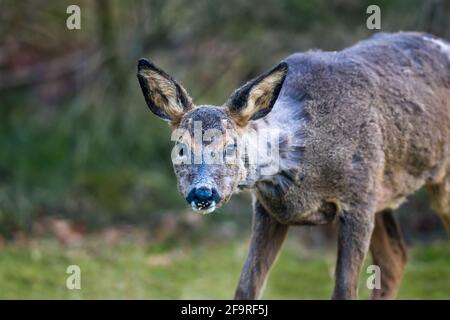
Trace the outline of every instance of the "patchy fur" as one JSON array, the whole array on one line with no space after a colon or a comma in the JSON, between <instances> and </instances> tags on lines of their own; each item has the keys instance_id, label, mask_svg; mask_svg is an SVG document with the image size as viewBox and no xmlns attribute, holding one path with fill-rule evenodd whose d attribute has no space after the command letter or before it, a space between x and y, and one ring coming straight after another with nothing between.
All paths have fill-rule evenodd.
<instances>
[{"instance_id":1,"label":"patchy fur","mask_svg":"<svg viewBox=\"0 0 450 320\"><path fill-rule=\"evenodd\" d=\"M254 199L254 223L250 250L236 293L236 298L258 298L269 268L276 257L287 231L287 225L334 223L338 224L338 248L333 299L353 299L357 297L358 277L370 245L375 261L391 259L392 263L381 263L383 291L373 293L372 298L393 298L400 282L406 258L400 233L391 213L409 196L425 185L431 191L433 205L450 234L450 46L446 41L421 33L406 32L393 34L381 33L339 52L310 51L289 56L276 67L238 89L223 107L203 106L189 110L184 105L182 118L172 127L190 129L191 120L200 119L207 127L227 131L232 138L244 137L252 132L273 129L279 130L280 163L278 171L270 175L262 175L262 166L270 165L270 161L260 165L251 165L244 157L233 165L192 165L175 168L181 192L185 195L201 179L216 188L222 196L221 205L240 189L251 189ZM154 98L160 104L149 105L156 115L180 109ZM165 85L147 76L148 82L154 83L173 100Z\"/></svg>"}]
</instances>

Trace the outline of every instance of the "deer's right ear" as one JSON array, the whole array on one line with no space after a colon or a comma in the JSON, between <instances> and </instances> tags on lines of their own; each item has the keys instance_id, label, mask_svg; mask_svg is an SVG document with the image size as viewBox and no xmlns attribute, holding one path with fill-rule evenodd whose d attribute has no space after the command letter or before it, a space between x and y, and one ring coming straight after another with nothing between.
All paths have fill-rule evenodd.
<instances>
[{"instance_id":1,"label":"deer's right ear","mask_svg":"<svg viewBox=\"0 0 450 320\"><path fill-rule=\"evenodd\" d=\"M186 112L193 108L192 100L189 96L184 88L180 85L169 75L149 61L143 58L138 61L137 70L137 76L146 102L151 111L156 115L165 120L177 123Z\"/></svg>"}]
</instances>

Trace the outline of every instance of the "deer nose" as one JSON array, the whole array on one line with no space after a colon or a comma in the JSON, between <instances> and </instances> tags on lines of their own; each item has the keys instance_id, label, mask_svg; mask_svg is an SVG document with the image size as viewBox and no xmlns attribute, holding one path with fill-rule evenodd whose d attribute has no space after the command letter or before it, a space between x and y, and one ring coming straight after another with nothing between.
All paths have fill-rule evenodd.
<instances>
[{"instance_id":1,"label":"deer nose","mask_svg":"<svg viewBox=\"0 0 450 320\"><path fill-rule=\"evenodd\" d=\"M198 209L203 210L216 205L221 199L216 189L214 188L202 187L198 187L200 188L195 188L190 191L186 199L189 204L194 205Z\"/></svg>"}]
</instances>

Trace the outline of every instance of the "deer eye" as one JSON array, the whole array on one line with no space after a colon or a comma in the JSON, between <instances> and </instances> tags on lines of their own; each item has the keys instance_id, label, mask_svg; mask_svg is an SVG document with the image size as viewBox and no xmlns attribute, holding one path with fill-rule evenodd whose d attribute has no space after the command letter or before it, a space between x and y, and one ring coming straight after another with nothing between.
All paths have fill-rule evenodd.
<instances>
[{"instance_id":1,"label":"deer eye","mask_svg":"<svg viewBox=\"0 0 450 320\"><path fill-rule=\"evenodd\" d=\"M178 154L181 158L182 157L185 155L187 149L187 145L183 143L179 143L178 146L179 149Z\"/></svg>"},{"instance_id":2,"label":"deer eye","mask_svg":"<svg viewBox=\"0 0 450 320\"><path fill-rule=\"evenodd\" d=\"M236 150L236 145L235 143L231 143L231 144L226 145L225 150L226 155L230 155L234 154L234 153Z\"/></svg>"}]
</instances>

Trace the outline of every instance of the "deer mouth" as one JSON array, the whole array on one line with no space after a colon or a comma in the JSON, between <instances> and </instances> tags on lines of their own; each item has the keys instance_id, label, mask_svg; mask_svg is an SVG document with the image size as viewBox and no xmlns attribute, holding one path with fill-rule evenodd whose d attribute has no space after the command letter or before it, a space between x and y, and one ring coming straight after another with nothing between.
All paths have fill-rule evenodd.
<instances>
[{"instance_id":1,"label":"deer mouth","mask_svg":"<svg viewBox=\"0 0 450 320\"><path fill-rule=\"evenodd\" d=\"M216 208L216 202L214 201L210 202L212 203L201 202L195 203L195 201L192 201L191 204L193 211L198 212L204 214L208 214L213 212Z\"/></svg>"}]
</instances>

